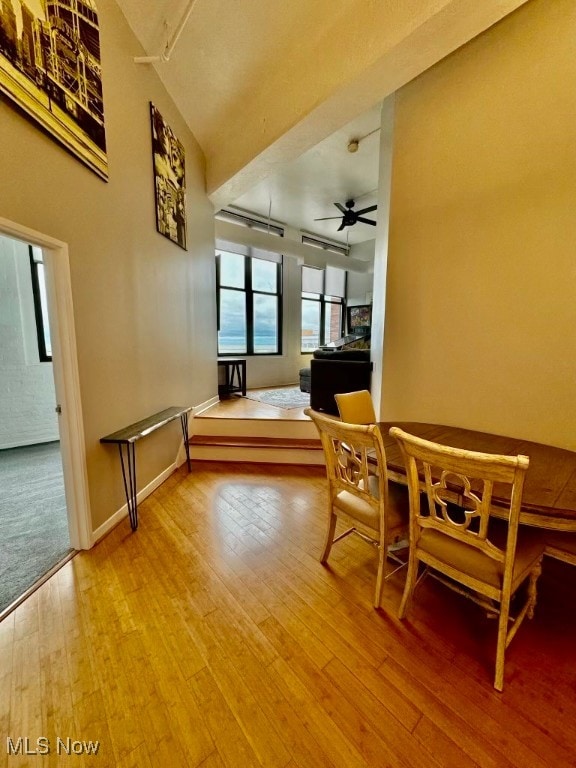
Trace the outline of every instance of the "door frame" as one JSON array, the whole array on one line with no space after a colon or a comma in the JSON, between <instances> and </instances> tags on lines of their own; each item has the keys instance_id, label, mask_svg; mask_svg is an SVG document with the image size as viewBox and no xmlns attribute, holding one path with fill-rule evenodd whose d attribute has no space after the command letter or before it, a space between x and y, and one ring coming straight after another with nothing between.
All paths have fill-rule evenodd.
<instances>
[{"instance_id":1,"label":"door frame","mask_svg":"<svg viewBox=\"0 0 576 768\"><path fill-rule=\"evenodd\" d=\"M70 542L73 549L88 549L93 545L88 485L85 441L81 401L68 246L64 242L16 223L0 217L0 234L41 248L44 256L48 310L51 334L53 371L57 403L61 409L59 416L59 428Z\"/></svg>"}]
</instances>

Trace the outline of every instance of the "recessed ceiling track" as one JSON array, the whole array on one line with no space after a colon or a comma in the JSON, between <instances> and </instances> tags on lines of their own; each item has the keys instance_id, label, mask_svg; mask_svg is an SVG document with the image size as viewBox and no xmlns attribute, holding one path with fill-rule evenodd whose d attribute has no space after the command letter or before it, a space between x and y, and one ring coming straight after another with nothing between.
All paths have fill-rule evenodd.
<instances>
[{"instance_id":1,"label":"recessed ceiling track","mask_svg":"<svg viewBox=\"0 0 576 768\"><path fill-rule=\"evenodd\" d=\"M172 37L167 40L163 51L160 55L152 56L134 57L134 62L140 64L146 64L160 62L165 63L169 61L175 47L191 14L193 8L197 0L190 0L184 11Z\"/></svg>"}]
</instances>

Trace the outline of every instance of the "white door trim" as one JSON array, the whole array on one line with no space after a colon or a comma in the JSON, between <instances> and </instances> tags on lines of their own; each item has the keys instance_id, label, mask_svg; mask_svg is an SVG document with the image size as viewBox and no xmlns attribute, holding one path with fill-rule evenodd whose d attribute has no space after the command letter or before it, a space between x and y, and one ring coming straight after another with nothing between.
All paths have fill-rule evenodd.
<instances>
[{"instance_id":1,"label":"white door trim","mask_svg":"<svg viewBox=\"0 0 576 768\"><path fill-rule=\"evenodd\" d=\"M86 454L80 391L68 248L66 243L0 217L0 233L42 248L44 256L49 315L53 353L53 369L57 402L61 407L59 426L68 520L71 546L76 549L87 549L92 546L91 521L86 464Z\"/></svg>"}]
</instances>

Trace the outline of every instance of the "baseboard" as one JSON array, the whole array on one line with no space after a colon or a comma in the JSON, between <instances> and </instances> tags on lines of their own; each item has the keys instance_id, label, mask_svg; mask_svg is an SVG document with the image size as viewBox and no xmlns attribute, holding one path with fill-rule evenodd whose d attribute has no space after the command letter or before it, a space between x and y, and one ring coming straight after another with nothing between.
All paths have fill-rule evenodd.
<instances>
[{"instance_id":1,"label":"baseboard","mask_svg":"<svg viewBox=\"0 0 576 768\"><path fill-rule=\"evenodd\" d=\"M192 412L193 416L199 415L201 413L205 411L212 406L218 403L220 399L218 395L213 397L194 407Z\"/></svg>"},{"instance_id":2,"label":"baseboard","mask_svg":"<svg viewBox=\"0 0 576 768\"><path fill-rule=\"evenodd\" d=\"M103 538L120 522L128 516L128 507L125 503L120 509L109 518L99 528L92 532L91 537L91 546L93 546ZM136 494L138 505L156 490L178 467L176 462L167 468Z\"/></svg>"},{"instance_id":3,"label":"baseboard","mask_svg":"<svg viewBox=\"0 0 576 768\"><path fill-rule=\"evenodd\" d=\"M188 439L194 432L193 424L195 416L209 409L213 405L219 402L219 398L217 395L192 408L191 417L188 423ZM184 441L183 438L180 442L176 458L175 463L178 468L182 466L186 461L186 454Z\"/></svg>"}]
</instances>

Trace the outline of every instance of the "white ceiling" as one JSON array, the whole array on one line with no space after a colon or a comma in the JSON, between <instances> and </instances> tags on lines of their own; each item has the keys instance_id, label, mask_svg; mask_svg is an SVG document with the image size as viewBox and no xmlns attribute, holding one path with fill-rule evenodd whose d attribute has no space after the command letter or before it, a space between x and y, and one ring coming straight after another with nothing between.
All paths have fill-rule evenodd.
<instances>
[{"instance_id":1,"label":"white ceiling","mask_svg":"<svg viewBox=\"0 0 576 768\"><path fill-rule=\"evenodd\" d=\"M242 0L242 9L230 6L229 0L197 0L192 5L190 0L117 0L147 55L161 54L174 38L181 20L187 20L170 54L170 61L154 64L166 87L201 145L205 147L229 103L242 97L242 83L253 83L257 72L265 70L267 63L277 61L282 50L288 51L319 28L326 29L339 14L352 6L355 0L294 0L282 4L282 12L268 0ZM342 243L351 245L375 238L375 227L360 222L337 233L341 220L315 222L314 218L339 215L334 203L355 199L357 210L376 203L378 180L378 161L380 104L318 144L234 201L233 206ZM350 138L359 138L374 132L360 143L357 153L348 153L347 146ZM375 210L367 216L373 220L377 214Z\"/></svg>"},{"instance_id":2,"label":"white ceiling","mask_svg":"<svg viewBox=\"0 0 576 768\"><path fill-rule=\"evenodd\" d=\"M143 49L133 53L158 57L154 64L134 64L154 68L205 153L208 194L217 206L230 204L340 242L353 245L375 238L375 228L360 223L337 232L340 221L317 222L313 219L339 214L333 203L354 199L359 209L375 203L378 184L379 105L385 97L527 0L405 0L358 1L354 0L138 0L116 0ZM348 141L369 134L355 154L347 151ZM159 59L169 49L169 62Z\"/></svg>"},{"instance_id":3,"label":"white ceiling","mask_svg":"<svg viewBox=\"0 0 576 768\"><path fill-rule=\"evenodd\" d=\"M328 239L353 245L375 238L375 227L360 222L339 232L341 218L330 221L313 221L321 217L342 216L333 203L338 202L343 205L352 198L356 203L355 209L359 210L377 203L381 105L379 104L299 157L234 201L234 206ZM352 153L347 150L349 141L354 138L361 139L357 152ZM370 219L377 220L378 210L365 215Z\"/></svg>"}]
</instances>

